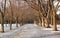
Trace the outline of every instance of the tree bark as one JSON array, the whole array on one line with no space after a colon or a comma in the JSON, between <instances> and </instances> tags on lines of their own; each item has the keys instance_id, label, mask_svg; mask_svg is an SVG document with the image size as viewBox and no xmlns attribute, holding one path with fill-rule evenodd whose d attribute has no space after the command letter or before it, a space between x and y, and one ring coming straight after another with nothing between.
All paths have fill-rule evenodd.
<instances>
[{"instance_id":1,"label":"tree bark","mask_svg":"<svg viewBox=\"0 0 60 38\"><path fill-rule=\"evenodd\" d=\"M50 14L50 23L53 28L53 16L54 15ZM51 13L52 13L52 12L51 11Z\"/></svg>"},{"instance_id":2,"label":"tree bark","mask_svg":"<svg viewBox=\"0 0 60 38\"><path fill-rule=\"evenodd\" d=\"M42 26L41 19L39 19L39 26Z\"/></svg>"},{"instance_id":3,"label":"tree bark","mask_svg":"<svg viewBox=\"0 0 60 38\"><path fill-rule=\"evenodd\" d=\"M12 20L10 18L10 31L12 28Z\"/></svg>"},{"instance_id":4,"label":"tree bark","mask_svg":"<svg viewBox=\"0 0 60 38\"><path fill-rule=\"evenodd\" d=\"M34 19L34 24L36 24L36 21Z\"/></svg>"},{"instance_id":5,"label":"tree bark","mask_svg":"<svg viewBox=\"0 0 60 38\"><path fill-rule=\"evenodd\" d=\"M42 16L42 27L44 27L44 18Z\"/></svg>"},{"instance_id":6,"label":"tree bark","mask_svg":"<svg viewBox=\"0 0 60 38\"><path fill-rule=\"evenodd\" d=\"M56 31L57 31L56 19L56 14L57 13L53 12L53 30Z\"/></svg>"},{"instance_id":7,"label":"tree bark","mask_svg":"<svg viewBox=\"0 0 60 38\"><path fill-rule=\"evenodd\" d=\"M49 24L48 18L45 18L45 27L48 28L50 27Z\"/></svg>"},{"instance_id":8,"label":"tree bark","mask_svg":"<svg viewBox=\"0 0 60 38\"><path fill-rule=\"evenodd\" d=\"M2 15L2 31L0 32L4 32L4 15Z\"/></svg>"},{"instance_id":9,"label":"tree bark","mask_svg":"<svg viewBox=\"0 0 60 38\"><path fill-rule=\"evenodd\" d=\"M16 17L16 27L18 27L18 17Z\"/></svg>"}]
</instances>

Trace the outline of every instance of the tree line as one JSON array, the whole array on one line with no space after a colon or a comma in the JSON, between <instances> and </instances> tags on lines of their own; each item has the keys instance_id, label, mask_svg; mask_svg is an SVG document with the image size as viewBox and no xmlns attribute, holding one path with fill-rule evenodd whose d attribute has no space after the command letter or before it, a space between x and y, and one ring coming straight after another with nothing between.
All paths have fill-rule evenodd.
<instances>
[{"instance_id":1,"label":"tree line","mask_svg":"<svg viewBox=\"0 0 60 38\"><path fill-rule=\"evenodd\" d=\"M0 5L0 13L1 13L1 26L2 26L2 32L4 32L4 21L5 21L5 19L8 20L8 22L10 24L10 31L12 29L12 25L14 20L16 24L16 27L18 27L18 23L22 25L26 22L25 20L30 19L28 21L30 20L30 21L34 21L35 24L38 24L39 26L42 26L42 27L47 27L47 28L51 26L48 25L51 24L53 26L53 29L55 31L57 30L57 24L56 24L56 13L58 9L60 6L58 5L60 3L58 2L58 4L56 6L53 5L53 0L23 0L22 2L21 0L3 0L1 1L1 5ZM8 1L8 4L7 4L7 1ZM5 16L8 16L5 18ZM29 10L27 11L27 10ZM29 16L29 15L31 15ZM33 18L31 19L31 18ZM26 19L24 20L24 19ZM22 3L22 4L21 4ZM5 19L4 18L5 18ZM50 22L50 23L49 23Z\"/></svg>"}]
</instances>

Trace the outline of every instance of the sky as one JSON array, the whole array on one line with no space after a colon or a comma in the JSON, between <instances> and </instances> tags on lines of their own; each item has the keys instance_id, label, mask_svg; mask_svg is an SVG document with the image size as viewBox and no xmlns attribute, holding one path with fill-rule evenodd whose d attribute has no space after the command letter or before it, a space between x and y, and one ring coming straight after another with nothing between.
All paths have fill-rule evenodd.
<instances>
[{"instance_id":1,"label":"sky","mask_svg":"<svg viewBox=\"0 0 60 38\"><path fill-rule=\"evenodd\" d=\"M58 1L56 0L53 2L55 7L56 6L57 6ZM56 13L56 14L60 14L60 7L59 7L57 12ZM60 6L60 1L59 4Z\"/></svg>"}]
</instances>

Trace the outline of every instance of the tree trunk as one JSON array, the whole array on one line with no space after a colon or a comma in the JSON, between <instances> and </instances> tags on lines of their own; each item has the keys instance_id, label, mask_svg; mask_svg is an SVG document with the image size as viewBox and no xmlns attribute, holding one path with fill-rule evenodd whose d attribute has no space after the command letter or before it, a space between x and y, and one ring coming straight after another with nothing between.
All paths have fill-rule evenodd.
<instances>
[{"instance_id":1,"label":"tree trunk","mask_svg":"<svg viewBox=\"0 0 60 38\"><path fill-rule=\"evenodd\" d=\"M18 17L16 17L16 27L18 27Z\"/></svg>"},{"instance_id":2,"label":"tree trunk","mask_svg":"<svg viewBox=\"0 0 60 38\"><path fill-rule=\"evenodd\" d=\"M56 31L57 31L56 19L56 14L57 13L53 12L53 30Z\"/></svg>"},{"instance_id":3,"label":"tree trunk","mask_svg":"<svg viewBox=\"0 0 60 38\"><path fill-rule=\"evenodd\" d=\"M51 25L53 25L53 16L51 16Z\"/></svg>"},{"instance_id":4,"label":"tree trunk","mask_svg":"<svg viewBox=\"0 0 60 38\"><path fill-rule=\"evenodd\" d=\"M39 19L39 26L42 26L41 19Z\"/></svg>"},{"instance_id":5,"label":"tree trunk","mask_svg":"<svg viewBox=\"0 0 60 38\"><path fill-rule=\"evenodd\" d=\"M36 24L36 21L34 19L34 24Z\"/></svg>"},{"instance_id":6,"label":"tree trunk","mask_svg":"<svg viewBox=\"0 0 60 38\"><path fill-rule=\"evenodd\" d=\"M10 31L12 28L12 21L10 19Z\"/></svg>"},{"instance_id":7,"label":"tree trunk","mask_svg":"<svg viewBox=\"0 0 60 38\"><path fill-rule=\"evenodd\" d=\"M48 28L50 27L49 24L48 18L45 18L45 27Z\"/></svg>"},{"instance_id":8,"label":"tree trunk","mask_svg":"<svg viewBox=\"0 0 60 38\"><path fill-rule=\"evenodd\" d=\"M2 31L0 32L4 32L4 15L2 15Z\"/></svg>"},{"instance_id":9,"label":"tree trunk","mask_svg":"<svg viewBox=\"0 0 60 38\"><path fill-rule=\"evenodd\" d=\"M44 18L42 16L42 27L44 27Z\"/></svg>"},{"instance_id":10,"label":"tree trunk","mask_svg":"<svg viewBox=\"0 0 60 38\"><path fill-rule=\"evenodd\" d=\"M23 18L20 22L20 26L21 26L23 25L22 21L23 23Z\"/></svg>"}]
</instances>

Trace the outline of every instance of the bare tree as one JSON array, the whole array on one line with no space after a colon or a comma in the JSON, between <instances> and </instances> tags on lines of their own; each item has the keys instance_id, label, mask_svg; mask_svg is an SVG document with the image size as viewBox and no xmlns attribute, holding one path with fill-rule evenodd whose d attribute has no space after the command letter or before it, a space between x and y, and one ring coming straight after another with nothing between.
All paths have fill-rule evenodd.
<instances>
[{"instance_id":1,"label":"bare tree","mask_svg":"<svg viewBox=\"0 0 60 38\"><path fill-rule=\"evenodd\" d=\"M4 15L6 7L6 0L2 0L1 5L2 9L1 7L0 12L2 16L2 32L4 32ZM3 4L3 2L4 2L4 3Z\"/></svg>"},{"instance_id":2,"label":"bare tree","mask_svg":"<svg viewBox=\"0 0 60 38\"><path fill-rule=\"evenodd\" d=\"M9 0L11 9L12 18L10 18L10 31L12 29L12 25L13 19L13 10L11 1Z\"/></svg>"}]
</instances>

